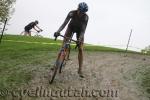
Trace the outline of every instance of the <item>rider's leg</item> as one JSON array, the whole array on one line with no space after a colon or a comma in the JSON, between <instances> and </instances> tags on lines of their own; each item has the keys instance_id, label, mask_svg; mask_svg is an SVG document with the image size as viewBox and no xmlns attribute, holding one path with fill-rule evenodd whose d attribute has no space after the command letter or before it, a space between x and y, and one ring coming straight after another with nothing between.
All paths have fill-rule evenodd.
<instances>
[{"instance_id":1,"label":"rider's leg","mask_svg":"<svg viewBox=\"0 0 150 100\"><path fill-rule=\"evenodd\" d=\"M78 74L81 76L79 77L84 77L82 72L83 62L83 47L84 37L80 42L80 44L78 46L78 52L79 50L78 55L78 59L79 65ZM79 39L80 34L76 34L77 40Z\"/></svg>"},{"instance_id":2,"label":"rider's leg","mask_svg":"<svg viewBox=\"0 0 150 100\"><path fill-rule=\"evenodd\" d=\"M19 34L22 35L26 32L24 31Z\"/></svg>"},{"instance_id":3,"label":"rider's leg","mask_svg":"<svg viewBox=\"0 0 150 100\"><path fill-rule=\"evenodd\" d=\"M28 35L31 36L31 31L30 32L29 30Z\"/></svg>"},{"instance_id":4,"label":"rider's leg","mask_svg":"<svg viewBox=\"0 0 150 100\"><path fill-rule=\"evenodd\" d=\"M73 34L72 30L68 27L66 31L64 36L69 37L73 36ZM65 38L64 39L62 45L63 48L64 43L69 40ZM69 53L66 57L67 60L69 60ZM70 51L69 52L70 54Z\"/></svg>"},{"instance_id":5,"label":"rider's leg","mask_svg":"<svg viewBox=\"0 0 150 100\"><path fill-rule=\"evenodd\" d=\"M68 27L66 31L64 36L67 37L71 37L73 34L72 30ZM66 38L64 38L63 40L62 47L63 45L67 40L68 42L68 39Z\"/></svg>"},{"instance_id":6,"label":"rider's leg","mask_svg":"<svg viewBox=\"0 0 150 100\"><path fill-rule=\"evenodd\" d=\"M25 30L24 35L27 36L28 34L27 30L26 32Z\"/></svg>"},{"instance_id":7,"label":"rider's leg","mask_svg":"<svg viewBox=\"0 0 150 100\"><path fill-rule=\"evenodd\" d=\"M23 29L25 30L24 34L25 36L29 35L30 30L26 27Z\"/></svg>"},{"instance_id":8,"label":"rider's leg","mask_svg":"<svg viewBox=\"0 0 150 100\"><path fill-rule=\"evenodd\" d=\"M83 62L83 43L81 43L78 48L79 52L78 53L78 59L79 65L78 74L81 76L79 77L84 77L82 72Z\"/></svg>"}]
</instances>

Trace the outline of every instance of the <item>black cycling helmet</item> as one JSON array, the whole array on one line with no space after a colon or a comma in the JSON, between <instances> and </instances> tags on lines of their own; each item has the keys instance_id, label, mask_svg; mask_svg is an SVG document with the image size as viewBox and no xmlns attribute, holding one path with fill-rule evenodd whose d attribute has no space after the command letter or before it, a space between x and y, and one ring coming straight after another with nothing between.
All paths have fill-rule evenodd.
<instances>
[{"instance_id":1,"label":"black cycling helmet","mask_svg":"<svg viewBox=\"0 0 150 100\"><path fill-rule=\"evenodd\" d=\"M83 13L88 11L88 6L85 2L81 2L80 4L79 2L78 9L79 11L83 12Z\"/></svg>"},{"instance_id":2,"label":"black cycling helmet","mask_svg":"<svg viewBox=\"0 0 150 100\"><path fill-rule=\"evenodd\" d=\"M39 23L38 20L35 20L35 23L38 24Z\"/></svg>"}]
</instances>

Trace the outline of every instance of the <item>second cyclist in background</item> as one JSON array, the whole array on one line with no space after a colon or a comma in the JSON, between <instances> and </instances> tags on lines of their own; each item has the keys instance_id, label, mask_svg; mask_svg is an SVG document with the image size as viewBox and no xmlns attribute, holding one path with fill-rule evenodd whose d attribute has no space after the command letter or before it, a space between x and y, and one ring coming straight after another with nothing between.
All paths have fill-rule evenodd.
<instances>
[{"instance_id":1,"label":"second cyclist in background","mask_svg":"<svg viewBox=\"0 0 150 100\"><path fill-rule=\"evenodd\" d=\"M37 20L35 21L30 23L24 27L24 35L28 35L31 36L31 29L33 29L39 33L39 32L44 31L42 29L37 26L39 22Z\"/></svg>"}]
</instances>

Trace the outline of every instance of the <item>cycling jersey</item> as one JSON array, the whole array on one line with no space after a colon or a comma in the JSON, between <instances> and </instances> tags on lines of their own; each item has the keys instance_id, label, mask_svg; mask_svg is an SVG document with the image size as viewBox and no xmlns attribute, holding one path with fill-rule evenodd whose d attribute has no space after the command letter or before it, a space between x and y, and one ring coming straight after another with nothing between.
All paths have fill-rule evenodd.
<instances>
[{"instance_id":1,"label":"cycling jersey","mask_svg":"<svg viewBox=\"0 0 150 100\"><path fill-rule=\"evenodd\" d=\"M85 31L88 21L88 15L85 13L81 13L81 11L79 15L78 12L80 11L76 10L72 10L74 11L70 11L66 18L64 22L58 30L57 32L58 32L62 31L68 22L69 22L68 27L72 32L77 33L80 35L84 35Z\"/></svg>"},{"instance_id":2,"label":"cycling jersey","mask_svg":"<svg viewBox=\"0 0 150 100\"><path fill-rule=\"evenodd\" d=\"M25 25L25 31L27 31L27 32L36 26L36 23L34 22L29 23L26 27Z\"/></svg>"}]
</instances>

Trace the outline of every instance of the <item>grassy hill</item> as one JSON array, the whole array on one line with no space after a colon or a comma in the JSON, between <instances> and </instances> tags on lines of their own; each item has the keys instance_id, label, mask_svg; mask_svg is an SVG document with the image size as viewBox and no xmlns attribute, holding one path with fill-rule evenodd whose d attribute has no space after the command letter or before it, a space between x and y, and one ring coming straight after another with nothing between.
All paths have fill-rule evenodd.
<instances>
[{"instance_id":1,"label":"grassy hill","mask_svg":"<svg viewBox=\"0 0 150 100\"><path fill-rule=\"evenodd\" d=\"M46 66L48 69L50 66L51 60L55 59L60 48L61 40L54 41L53 39L45 38L30 37L26 36L10 35L5 35L0 46L0 88L6 88L19 87L17 86L27 82L31 79L32 75L32 71L37 69L28 70L31 68L29 67L38 66ZM113 48L98 46L87 45L86 47L85 45L85 51L102 51L119 52L123 52L124 50ZM74 46L72 46L73 53L74 52L76 52L74 48Z\"/></svg>"},{"instance_id":2,"label":"grassy hill","mask_svg":"<svg viewBox=\"0 0 150 100\"><path fill-rule=\"evenodd\" d=\"M54 50L54 51L58 49L58 47L61 47L56 45L61 45L62 41L60 40L54 41L54 39L46 38L30 37L26 36L10 35L5 35L3 39L3 42L4 40L7 44L8 42L11 43L16 43L17 46L17 43L22 43L23 45L30 44L29 47L30 49L30 45L37 44L35 45L39 45L39 48L42 48L43 46L47 48L48 47L50 48L48 49ZM123 52L126 50L121 49L108 47L100 46L93 45L87 44L85 44L85 48L83 48L87 51L104 51L119 52ZM129 51L132 52L134 51Z\"/></svg>"},{"instance_id":3,"label":"grassy hill","mask_svg":"<svg viewBox=\"0 0 150 100\"><path fill-rule=\"evenodd\" d=\"M45 38L29 37L25 36L9 35L5 35L3 38L2 42L0 45L0 89L13 89L17 88L26 84L34 77L34 72L41 70L42 70L42 68L48 69L51 67L55 60L60 47L62 41L60 40L54 41L53 39ZM97 52L101 51L106 52L123 52L125 51L121 49L105 47L101 46L85 45L85 49L83 49L87 52ZM74 44L72 47L72 52L70 53L74 53L77 51L74 49ZM146 79L146 87L148 84L149 80L147 81ZM143 78L147 77L147 75ZM150 73L145 72L148 74Z\"/></svg>"}]
</instances>

